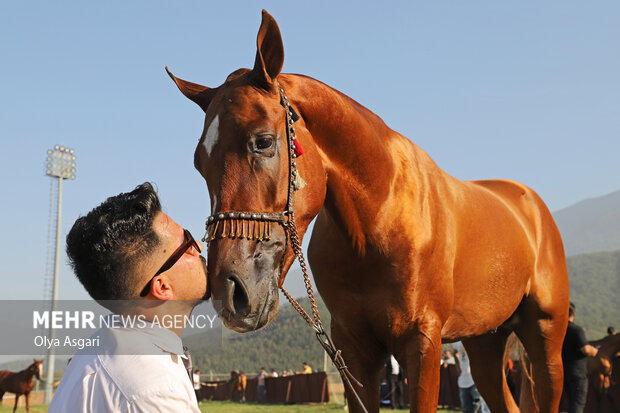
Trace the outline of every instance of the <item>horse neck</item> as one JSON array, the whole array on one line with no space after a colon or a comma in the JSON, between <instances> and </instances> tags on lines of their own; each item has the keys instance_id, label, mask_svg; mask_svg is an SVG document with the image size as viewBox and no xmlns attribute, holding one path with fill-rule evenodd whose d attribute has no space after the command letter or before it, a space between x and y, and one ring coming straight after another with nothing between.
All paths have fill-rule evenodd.
<instances>
[{"instance_id":1,"label":"horse neck","mask_svg":"<svg viewBox=\"0 0 620 413\"><path fill-rule=\"evenodd\" d=\"M27 368L15 374L19 375L22 381L28 384L34 382L34 380L35 372L30 370L29 371L30 367Z\"/></svg>"},{"instance_id":2,"label":"horse neck","mask_svg":"<svg viewBox=\"0 0 620 413\"><path fill-rule=\"evenodd\" d=\"M616 334L606 339L600 345L600 351L602 357L605 357L611 360L620 352L620 334Z\"/></svg>"},{"instance_id":3,"label":"horse neck","mask_svg":"<svg viewBox=\"0 0 620 413\"><path fill-rule=\"evenodd\" d=\"M285 79L288 97L294 108L298 110L319 152L327 177L327 192L324 207L338 223L342 225L359 253L364 251L376 227L375 222L381 212L395 196L399 186L406 186L409 192L419 194L413 199L409 199L408 207L414 210L418 209L415 202L424 203L424 186L429 180L429 174L437 176L443 174L426 153L406 138L390 129L377 115L345 95L316 80L304 76L288 75Z\"/></svg>"}]
</instances>

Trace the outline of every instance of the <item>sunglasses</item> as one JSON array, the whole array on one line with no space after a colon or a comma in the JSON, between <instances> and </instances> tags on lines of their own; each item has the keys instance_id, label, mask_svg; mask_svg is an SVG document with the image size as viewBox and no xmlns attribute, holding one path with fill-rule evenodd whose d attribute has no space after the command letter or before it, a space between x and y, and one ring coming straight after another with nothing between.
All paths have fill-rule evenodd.
<instances>
[{"instance_id":1,"label":"sunglasses","mask_svg":"<svg viewBox=\"0 0 620 413\"><path fill-rule=\"evenodd\" d=\"M164 272L171 268L192 246L199 252L201 252L201 249L199 245L188 230L184 228L184 241L182 245L170 256L162 266L156 273L149 281L143 289L140 294L141 298L147 295L150 289L150 286L154 278Z\"/></svg>"}]
</instances>

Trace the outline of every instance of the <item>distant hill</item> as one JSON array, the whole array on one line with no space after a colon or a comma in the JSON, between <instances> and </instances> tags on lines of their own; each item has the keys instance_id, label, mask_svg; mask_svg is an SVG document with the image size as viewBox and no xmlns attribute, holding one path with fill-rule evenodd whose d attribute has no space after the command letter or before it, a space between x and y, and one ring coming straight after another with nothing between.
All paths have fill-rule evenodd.
<instances>
[{"instance_id":1,"label":"distant hill","mask_svg":"<svg viewBox=\"0 0 620 413\"><path fill-rule=\"evenodd\" d=\"M600 197L585 200L569 207L552 213L562 235L566 256L577 254L599 251L620 250L620 190Z\"/></svg>"},{"instance_id":2,"label":"distant hill","mask_svg":"<svg viewBox=\"0 0 620 413\"><path fill-rule=\"evenodd\" d=\"M584 327L589 340L601 338L606 334L606 328L611 325L620 330L620 250L611 252L600 252L571 256L567 258L567 263L569 275L571 300L576 304L576 323Z\"/></svg>"},{"instance_id":3,"label":"distant hill","mask_svg":"<svg viewBox=\"0 0 620 413\"><path fill-rule=\"evenodd\" d=\"M279 373L283 370L302 371L302 362L307 362L315 371L323 369L323 349L318 342L314 332L297 313L288 302L281 302L279 313L275 320L266 327L256 332L241 334L224 329L223 337L212 337L205 339L205 334L199 334L185 338L184 343L191 351L194 365L204 373L211 371L218 373L226 373L232 370L239 370L251 374L256 374L262 366L269 370L274 367ZM317 303L324 328L329 331L330 315L322 301L318 298ZM298 300L304 308L309 309L308 298Z\"/></svg>"}]
</instances>

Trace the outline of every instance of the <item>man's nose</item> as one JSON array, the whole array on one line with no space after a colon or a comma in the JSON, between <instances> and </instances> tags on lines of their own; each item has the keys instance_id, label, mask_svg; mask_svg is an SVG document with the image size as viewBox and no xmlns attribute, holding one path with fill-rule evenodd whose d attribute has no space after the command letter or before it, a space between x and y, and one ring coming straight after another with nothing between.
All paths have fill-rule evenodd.
<instances>
[{"instance_id":1,"label":"man's nose","mask_svg":"<svg viewBox=\"0 0 620 413\"><path fill-rule=\"evenodd\" d=\"M197 241L195 239L196 245L192 245L188 250L187 252L191 254L191 255L198 256L201 254L204 248L203 242ZM198 249L195 247L198 246Z\"/></svg>"}]
</instances>

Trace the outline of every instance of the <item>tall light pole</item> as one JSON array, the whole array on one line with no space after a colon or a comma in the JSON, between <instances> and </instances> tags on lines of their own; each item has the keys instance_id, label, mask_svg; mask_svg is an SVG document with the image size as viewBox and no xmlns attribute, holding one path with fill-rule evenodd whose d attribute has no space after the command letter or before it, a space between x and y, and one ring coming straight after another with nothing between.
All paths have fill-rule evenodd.
<instances>
[{"instance_id":1,"label":"tall light pole","mask_svg":"<svg viewBox=\"0 0 620 413\"><path fill-rule=\"evenodd\" d=\"M74 150L60 145L55 145L54 148L47 151L46 176L58 178L58 195L57 214L56 231L55 254L52 295L51 300L51 311L55 311L58 294L58 281L60 261L61 210L62 200L62 185L63 179L75 179L75 158ZM53 395L53 388L55 357L55 350L53 346L49 347L47 359L47 367L45 384L44 403L50 403ZM52 343L55 336L55 329L50 325L49 339Z\"/></svg>"}]
</instances>

